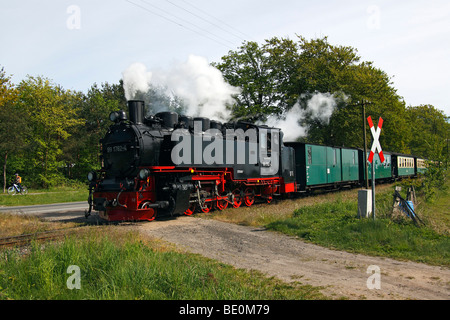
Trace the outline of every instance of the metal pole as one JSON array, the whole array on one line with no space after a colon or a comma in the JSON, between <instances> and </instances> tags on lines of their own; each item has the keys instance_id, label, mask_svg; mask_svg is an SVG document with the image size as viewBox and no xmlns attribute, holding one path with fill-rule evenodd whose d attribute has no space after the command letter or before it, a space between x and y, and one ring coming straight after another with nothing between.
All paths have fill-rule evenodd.
<instances>
[{"instance_id":1,"label":"metal pole","mask_svg":"<svg viewBox=\"0 0 450 320\"><path fill-rule=\"evenodd\" d=\"M372 162L372 197L372 206L373 220L375 220L375 200L375 157Z\"/></svg>"},{"instance_id":2,"label":"metal pole","mask_svg":"<svg viewBox=\"0 0 450 320\"><path fill-rule=\"evenodd\" d=\"M367 162L367 152L366 133L366 121L365 106L365 102L363 99L362 104L362 111L363 129L364 149L364 156L365 176L365 181L366 189L369 189L368 167Z\"/></svg>"}]
</instances>

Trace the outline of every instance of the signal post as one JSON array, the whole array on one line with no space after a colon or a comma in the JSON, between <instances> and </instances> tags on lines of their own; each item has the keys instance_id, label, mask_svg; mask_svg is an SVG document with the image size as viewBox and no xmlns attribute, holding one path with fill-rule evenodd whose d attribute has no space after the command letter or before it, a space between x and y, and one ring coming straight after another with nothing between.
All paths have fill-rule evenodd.
<instances>
[{"instance_id":1,"label":"signal post","mask_svg":"<svg viewBox=\"0 0 450 320\"><path fill-rule=\"evenodd\" d=\"M382 164L385 160L381 146L379 140L383 123L383 120L380 116L377 127L376 129L371 118L370 115L367 119L372 133L373 141L370 153L365 164L367 166L367 162L371 163L372 179L372 188L371 192L367 189L367 185L365 190L360 190L358 197L358 217L368 217L370 211L372 213L374 221L376 216L375 211L375 164L373 160L375 153L378 153ZM367 170L366 172L366 182L367 180ZM365 157L368 155L365 151Z\"/></svg>"}]
</instances>

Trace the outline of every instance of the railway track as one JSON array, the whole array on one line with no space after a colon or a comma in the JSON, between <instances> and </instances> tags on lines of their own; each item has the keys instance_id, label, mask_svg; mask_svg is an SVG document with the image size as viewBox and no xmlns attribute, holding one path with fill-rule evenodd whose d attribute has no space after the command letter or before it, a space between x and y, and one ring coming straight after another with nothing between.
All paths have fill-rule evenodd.
<instances>
[{"instance_id":1,"label":"railway track","mask_svg":"<svg viewBox=\"0 0 450 320\"><path fill-rule=\"evenodd\" d=\"M22 246L30 243L33 241L38 241L51 240L61 238L73 232L77 229L79 229L84 226L76 226L78 227L65 228L45 231L27 234L6 237L0 238L0 247L15 246Z\"/></svg>"}]
</instances>

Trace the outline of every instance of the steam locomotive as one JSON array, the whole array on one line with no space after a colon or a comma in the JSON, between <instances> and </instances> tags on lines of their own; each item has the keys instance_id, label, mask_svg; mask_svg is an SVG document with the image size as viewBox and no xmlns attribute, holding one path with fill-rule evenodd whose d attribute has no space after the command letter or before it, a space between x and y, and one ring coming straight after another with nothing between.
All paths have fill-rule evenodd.
<instances>
[{"instance_id":1,"label":"steam locomotive","mask_svg":"<svg viewBox=\"0 0 450 320\"><path fill-rule=\"evenodd\" d=\"M157 215L192 215L196 210L206 213L214 209L223 210L230 206L237 208L243 205L252 206L257 199L270 203L275 196L308 191L317 188L334 188L346 185L361 185L365 179L363 150L323 146L296 142L284 143L281 129L244 122L221 122L201 117L181 116L174 112L162 112L148 117L144 116L145 106L143 101L132 100L128 102L129 120L125 111L111 112L110 119L113 123L101 142L102 169L88 173L89 192L87 216L91 214L92 209L98 211L101 218L111 221L142 220L154 220ZM376 176L381 179L394 179L404 176L415 176L424 166L423 159L407 155L385 153L386 160L382 165L376 155L374 160Z\"/></svg>"}]
</instances>

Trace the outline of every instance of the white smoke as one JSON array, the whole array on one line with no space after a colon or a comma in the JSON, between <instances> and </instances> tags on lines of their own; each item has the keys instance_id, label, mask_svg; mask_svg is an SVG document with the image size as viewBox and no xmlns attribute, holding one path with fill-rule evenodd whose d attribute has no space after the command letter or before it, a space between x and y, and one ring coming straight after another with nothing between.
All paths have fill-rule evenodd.
<instances>
[{"instance_id":1,"label":"white smoke","mask_svg":"<svg viewBox=\"0 0 450 320\"><path fill-rule=\"evenodd\" d=\"M187 105L186 115L196 117L205 117L226 122L230 119L231 111L227 106L232 105L234 101L233 95L238 95L241 90L226 83L220 70L210 65L205 58L191 54L186 62L174 65L170 70L154 70L150 72L143 63L134 63L123 72L123 78L126 100L136 99L139 93L145 93L150 89L150 85L160 88L168 95L174 95L182 99ZM316 93L304 103L308 95L301 95L298 102L280 118L275 116L269 117L265 124L271 127L282 128L285 141L293 141L308 134L308 125L301 125L307 117L328 124L333 112L337 105L337 98L331 93Z\"/></svg>"},{"instance_id":2,"label":"white smoke","mask_svg":"<svg viewBox=\"0 0 450 320\"><path fill-rule=\"evenodd\" d=\"M135 99L138 92L145 93L150 89L150 82L152 77L152 73L147 71L146 66L141 63L134 63L128 67L122 74L123 81L124 85L125 96L127 100L131 100Z\"/></svg>"},{"instance_id":3,"label":"white smoke","mask_svg":"<svg viewBox=\"0 0 450 320\"><path fill-rule=\"evenodd\" d=\"M299 103L297 103L288 111L287 111L283 118L279 118L276 116L269 116L265 124L270 127L281 128L284 134L284 141L295 141L299 137L303 137L307 135L307 127L303 127L299 122L300 118L302 117L303 111L301 108Z\"/></svg>"},{"instance_id":4,"label":"white smoke","mask_svg":"<svg viewBox=\"0 0 450 320\"><path fill-rule=\"evenodd\" d=\"M302 95L297 103L280 118L273 116L269 117L266 123L268 126L281 128L284 134L284 141L294 141L299 138L307 136L309 127L301 124L308 116L312 119L322 121L320 122L328 124L335 108L337 105L337 101L333 94L327 93L315 93L306 103L306 108L302 108L300 101L306 97L306 95Z\"/></svg>"},{"instance_id":5,"label":"white smoke","mask_svg":"<svg viewBox=\"0 0 450 320\"><path fill-rule=\"evenodd\" d=\"M165 86L171 90L176 96L181 97L188 106L187 115L194 116L206 117L217 120L228 121L231 115L231 110L226 106L234 103L233 95L239 94L239 89L232 86L225 82L224 78L220 70L210 65L205 58L193 55L190 55L187 62L177 65L167 72L154 72L154 83L161 86Z\"/></svg>"},{"instance_id":6,"label":"white smoke","mask_svg":"<svg viewBox=\"0 0 450 320\"><path fill-rule=\"evenodd\" d=\"M151 72L147 72L146 68L141 64L137 63L130 66L123 74L124 87L127 100L133 99L137 91L147 91L150 87L150 80L152 85L162 88L166 88L168 95L174 95L182 99L187 105L186 115L193 116L207 117L214 120L228 121L231 115L231 111L227 106L233 104L234 100L233 95L239 94L239 89L232 86L226 83L220 70L210 65L205 58L193 55L190 55L187 61L183 63L175 65L169 70L155 70Z\"/></svg>"},{"instance_id":7,"label":"white smoke","mask_svg":"<svg viewBox=\"0 0 450 320\"><path fill-rule=\"evenodd\" d=\"M334 110L337 105L336 99L333 94L327 93L316 93L307 103L307 108L304 112L310 113L312 118L319 120L324 123L329 124L330 119Z\"/></svg>"}]
</instances>

